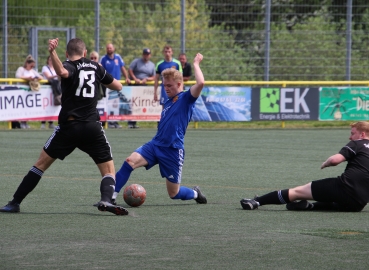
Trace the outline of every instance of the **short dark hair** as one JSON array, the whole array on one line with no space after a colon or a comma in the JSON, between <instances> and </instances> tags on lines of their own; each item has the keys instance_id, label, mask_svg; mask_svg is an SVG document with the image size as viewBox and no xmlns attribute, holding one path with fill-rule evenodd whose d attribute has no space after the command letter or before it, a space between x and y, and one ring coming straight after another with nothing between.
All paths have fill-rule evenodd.
<instances>
[{"instance_id":1,"label":"short dark hair","mask_svg":"<svg viewBox=\"0 0 369 270\"><path fill-rule=\"evenodd\" d=\"M75 56L75 55L79 56L83 56L84 53L86 49L86 46L82 39L76 38L74 38L70 40L67 45L67 52L69 56Z\"/></svg>"},{"instance_id":2,"label":"short dark hair","mask_svg":"<svg viewBox=\"0 0 369 270\"><path fill-rule=\"evenodd\" d=\"M173 51L173 50L172 46L171 46L167 44L167 45L164 46L163 51L164 53L164 51L169 49Z\"/></svg>"}]
</instances>

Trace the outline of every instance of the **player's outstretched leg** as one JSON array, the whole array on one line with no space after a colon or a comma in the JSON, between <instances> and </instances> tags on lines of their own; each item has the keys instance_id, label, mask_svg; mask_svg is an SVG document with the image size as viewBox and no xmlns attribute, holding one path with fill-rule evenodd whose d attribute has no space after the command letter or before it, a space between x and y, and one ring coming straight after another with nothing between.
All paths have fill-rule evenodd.
<instances>
[{"instance_id":1,"label":"player's outstretched leg","mask_svg":"<svg viewBox=\"0 0 369 270\"><path fill-rule=\"evenodd\" d=\"M115 188L114 192L112 196L112 204L116 205L116 199L119 193L123 187L127 182L130 176L130 175L134 169L131 167L127 161L125 161L122 166L120 170L116 173L116 181Z\"/></svg>"},{"instance_id":2,"label":"player's outstretched leg","mask_svg":"<svg viewBox=\"0 0 369 270\"><path fill-rule=\"evenodd\" d=\"M29 170L28 174L23 178L23 179L13 196L13 200L8 203L8 204L1 208L0 207L0 212L15 213L20 212L20 204L27 195L36 187L40 180L43 174L43 171L34 166Z\"/></svg>"},{"instance_id":3,"label":"player's outstretched leg","mask_svg":"<svg viewBox=\"0 0 369 270\"><path fill-rule=\"evenodd\" d=\"M258 208L259 206L271 204L286 204L290 203L289 196L289 189L283 189L285 190L280 190L271 192L261 196L257 196L256 195L254 199L243 199L240 201L241 205L244 210L254 210Z\"/></svg>"}]
</instances>

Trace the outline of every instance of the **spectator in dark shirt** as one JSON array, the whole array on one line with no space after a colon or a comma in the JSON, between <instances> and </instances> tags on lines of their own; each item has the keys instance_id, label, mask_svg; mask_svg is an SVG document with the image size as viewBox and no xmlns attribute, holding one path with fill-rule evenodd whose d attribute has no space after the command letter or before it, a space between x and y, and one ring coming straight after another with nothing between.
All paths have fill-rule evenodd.
<instances>
[{"instance_id":1,"label":"spectator in dark shirt","mask_svg":"<svg viewBox=\"0 0 369 270\"><path fill-rule=\"evenodd\" d=\"M186 54L185 53L181 53L179 56L179 60L181 64L183 72L183 81L189 81L192 75L192 68L190 64L190 63L187 62Z\"/></svg>"}]
</instances>

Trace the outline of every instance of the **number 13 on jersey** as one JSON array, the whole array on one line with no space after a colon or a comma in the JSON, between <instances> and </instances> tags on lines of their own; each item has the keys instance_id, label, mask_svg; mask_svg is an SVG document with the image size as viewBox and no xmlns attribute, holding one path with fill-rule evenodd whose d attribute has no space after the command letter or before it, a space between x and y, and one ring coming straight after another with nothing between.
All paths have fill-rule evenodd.
<instances>
[{"instance_id":1,"label":"number 13 on jersey","mask_svg":"<svg viewBox=\"0 0 369 270\"><path fill-rule=\"evenodd\" d=\"M85 97L90 97L90 98L94 97L95 92L95 88L94 84L95 80L95 71L90 71L80 70L79 77L79 85L76 91L76 96L80 96L81 94L81 88L82 90L82 96ZM83 88L81 87L86 86Z\"/></svg>"}]
</instances>

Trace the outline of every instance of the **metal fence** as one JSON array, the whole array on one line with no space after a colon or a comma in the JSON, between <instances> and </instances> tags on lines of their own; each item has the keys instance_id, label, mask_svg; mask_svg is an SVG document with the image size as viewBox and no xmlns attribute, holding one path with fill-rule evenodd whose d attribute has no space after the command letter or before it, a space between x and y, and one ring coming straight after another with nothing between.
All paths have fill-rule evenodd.
<instances>
[{"instance_id":1,"label":"metal fence","mask_svg":"<svg viewBox=\"0 0 369 270\"><path fill-rule=\"evenodd\" d=\"M240 81L245 80L266 81L295 80L367 80L369 64L369 41L368 37L369 15L369 3L365 0L332 0L328 1L306 0L155 0L62 0L2 0L1 56L0 77L14 77L16 69L23 64L26 57L29 53L37 55L38 71L44 65L47 55L47 39L58 36L61 40L59 55L64 54L67 39L74 35L83 39L86 43L88 51L97 50L101 56L105 54L105 44L114 43L117 52L122 55L127 65L136 57L140 57L143 48L149 47L152 51L152 61L155 63L163 58L161 51L165 44L173 45L175 58L181 52L186 52L190 61L197 51L204 55L202 66L206 80Z\"/></svg>"}]
</instances>

